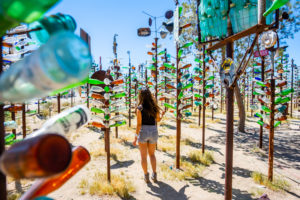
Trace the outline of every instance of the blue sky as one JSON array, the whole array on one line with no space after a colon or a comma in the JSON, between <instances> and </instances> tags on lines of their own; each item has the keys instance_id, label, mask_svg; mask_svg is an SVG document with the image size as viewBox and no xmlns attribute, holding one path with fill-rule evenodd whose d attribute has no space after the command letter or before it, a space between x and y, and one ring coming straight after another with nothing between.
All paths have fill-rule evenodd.
<instances>
[{"instance_id":1,"label":"blue sky","mask_svg":"<svg viewBox=\"0 0 300 200\"><path fill-rule=\"evenodd\" d=\"M117 40L118 44L118 56L120 59L122 65L128 65L128 56L127 51L131 51L131 60L133 65L137 65L143 63L147 60L150 60L150 56L146 54L148 49L145 45L153 43L154 34L146 38L137 37L137 29L140 27L148 27L148 16L142 13L142 10L154 16L162 16L168 9L174 9L174 0L125 0L63 0L46 14L53 14L59 12L72 15L75 19L77 23L77 28L76 33L79 33L79 28L82 28L91 35L91 43L92 53L96 63L99 63L99 56L102 56L102 62L105 68L109 65L109 61L114 57L112 47L114 34L118 34ZM290 59L294 58L297 65L300 66L300 60L299 56L300 48L300 33L296 33L294 40L287 41L289 46L288 51L290 54ZM175 48L173 41L169 36L165 39L159 39L159 43L166 47L171 54L174 54ZM158 19L158 26L160 26L163 18Z\"/></svg>"}]
</instances>

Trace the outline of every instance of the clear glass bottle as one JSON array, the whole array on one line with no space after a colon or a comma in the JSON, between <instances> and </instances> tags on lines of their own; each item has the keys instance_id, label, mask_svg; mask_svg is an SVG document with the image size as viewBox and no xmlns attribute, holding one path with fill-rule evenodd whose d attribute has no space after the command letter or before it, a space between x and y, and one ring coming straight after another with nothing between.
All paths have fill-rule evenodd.
<instances>
[{"instance_id":1,"label":"clear glass bottle","mask_svg":"<svg viewBox=\"0 0 300 200\"><path fill-rule=\"evenodd\" d=\"M59 89L87 78L92 61L88 46L77 36L70 32L60 32L51 37L47 43L39 48L38 50L16 63L15 63L6 71L0 76L0 102L23 102L28 101L34 98L42 98L48 95L51 91Z\"/></svg>"}]
</instances>

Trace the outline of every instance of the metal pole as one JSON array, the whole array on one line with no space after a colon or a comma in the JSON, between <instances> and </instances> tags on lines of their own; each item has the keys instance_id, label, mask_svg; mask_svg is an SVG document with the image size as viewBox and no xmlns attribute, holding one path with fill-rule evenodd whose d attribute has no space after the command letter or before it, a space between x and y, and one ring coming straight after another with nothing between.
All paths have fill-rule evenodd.
<instances>
[{"instance_id":1,"label":"metal pole","mask_svg":"<svg viewBox=\"0 0 300 200\"><path fill-rule=\"evenodd\" d=\"M157 82L158 76L158 62L157 58L158 59L157 51L158 47L157 49L158 42L158 38L157 37L153 39L155 39L155 98L157 103L158 101L158 80Z\"/></svg>"},{"instance_id":2,"label":"metal pole","mask_svg":"<svg viewBox=\"0 0 300 200\"><path fill-rule=\"evenodd\" d=\"M25 104L22 104L22 128L23 140L26 136L26 109Z\"/></svg>"},{"instance_id":3,"label":"metal pole","mask_svg":"<svg viewBox=\"0 0 300 200\"><path fill-rule=\"evenodd\" d=\"M2 104L0 104L0 156L5 150L5 136L4 119L4 105ZM7 199L6 182L6 177L0 170L0 199L6 200ZM3 71L3 56L1 52L0 54L0 65L1 63L0 70L0 75ZM2 41L3 43L3 37L0 37L0 52L4 51L3 50Z\"/></svg>"},{"instance_id":4,"label":"metal pole","mask_svg":"<svg viewBox=\"0 0 300 200\"><path fill-rule=\"evenodd\" d=\"M205 55L205 46L204 44L202 49L203 51L203 55L202 59L203 63L203 68L202 77L203 75L202 82L203 83L202 86L203 100L203 104L202 127L202 154L206 153L205 152L205 114L206 108L205 103L206 105L206 100L205 95L206 91L205 87L206 83L205 76L206 76L206 72Z\"/></svg>"},{"instance_id":5,"label":"metal pole","mask_svg":"<svg viewBox=\"0 0 300 200\"><path fill-rule=\"evenodd\" d=\"M87 83L86 87L88 88L86 90L87 94L87 106L89 109L89 83Z\"/></svg>"},{"instance_id":6,"label":"metal pole","mask_svg":"<svg viewBox=\"0 0 300 200\"><path fill-rule=\"evenodd\" d=\"M233 129L234 99L234 87L231 87L227 86L226 89L226 146L225 177L225 189L224 194L225 200L231 200L232 198L232 182L233 160ZM234 59L233 52L233 44L234 43L230 42L226 45L226 51L227 57ZM233 33L230 18L228 18L228 25L227 32L228 30L228 35L232 35Z\"/></svg>"},{"instance_id":7,"label":"metal pole","mask_svg":"<svg viewBox=\"0 0 300 200\"><path fill-rule=\"evenodd\" d=\"M40 116L40 99L38 99L38 113Z\"/></svg>"},{"instance_id":8,"label":"metal pole","mask_svg":"<svg viewBox=\"0 0 300 200\"><path fill-rule=\"evenodd\" d=\"M181 129L181 116L179 108L179 106L181 102L182 101L178 99L181 89L177 88L176 91L176 114L177 112L176 119L176 168L179 169L180 167L180 147ZM176 85L178 86L179 82L180 84L180 80L179 71L180 73L179 65L179 61L180 61L178 57L179 46L176 42Z\"/></svg>"},{"instance_id":9,"label":"metal pole","mask_svg":"<svg viewBox=\"0 0 300 200\"><path fill-rule=\"evenodd\" d=\"M61 102L60 104L61 97L60 92L57 96L57 102L58 106L57 104L58 108L58 113L62 112L61 111Z\"/></svg>"},{"instance_id":10,"label":"metal pole","mask_svg":"<svg viewBox=\"0 0 300 200\"><path fill-rule=\"evenodd\" d=\"M198 41L198 48L200 48L201 40L201 36L200 21L199 17L197 17L197 25ZM201 122L201 110L202 106L200 105L199 104L198 119L198 126L200 126ZM200 0L197 0L197 4L196 8L197 12L195 13L199 13L199 10ZM201 80L199 80L199 95L201 95L200 84L201 84ZM201 63L199 63L199 68L201 68ZM199 76L201 75L201 71L199 71ZM202 100L203 109L204 108L204 104ZM204 81L203 77L202 76L202 81ZM200 49L199 50L200 52Z\"/></svg>"},{"instance_id":11,"label":"metal pole","mask_svg":"<svg viewBox=\"0 0 300 200\"><path fill-rule=\"evenodd\" d=\"M261 69L262 73L261 74L261 79L263 83L265 81L264 77L265 65L265 59L266 58L262 57ZM260 135L259 144L259 148L261 148L262 150L263 142L263 126L260 126ZM263 104L265 103L261 103L261 106L265 105ZM259 119L262 121L263 121L263 118ZM265 87L260 88L263 90L264 88ZM263 114L263 111L261 111L261 114Z\"/></svg>"},{"instance_id":12,"label":"metal pole","mask_svg":"<svg viewBox=\"0 0 300 200\"><path fill-rule=\"evenodd\" d=\"M292 66L291 64L292 68L292 72L291 83L291 88L293 89L294 75L294 59L292 59ZM291 94L291 104L290 108L291 106L290 111L290 117L292 117L293 111L293 91Z\"/></svg>"},{"instance_id":13,"label":"metal pole","mask_svg":"<svg viewBox=\"0 0 300 200\"><path fill-rule=\"evenodd\" d=\"M15 112L13 106L14 108L15 104L11 104L11 106L13 109L11 113L11 117L12 121L15 121L16 119ZM16 129L12 129L12 133L14 134L14 139L16 139Z\"/></svg>"},{"instance_id":14,"label":"metal pole","mask_svg":"<svg viewBox=\"0 0 300 200\"><path fill-rule=\"evenodd\" d=\"M130 57L130 53L128 50L129 58L129 127L131 127L131 62Z\"/></svg>"},{"instance_id":15,"label":"metal pole","mask_svg":"<svg viewBox=\"0 0 300 200\"><path fill-rule=\"evenodd\" d=\"M212 120L214 120L214 109L212 105ZM214 87L212 88L213 94L214 95ZM212 98L212 102L214 102L214 96ZM214 77L213 79L213 86L214 84ZM213 77L214 75L214 69L213 71Z\"/></svg>"},{"instance_id":16,"label":"metal pole","mask_svg":"<svg viewBox=\"0 0 300 200\"><path fill-rule=\"evenodd\" d=\"M165 62L167 63L168 62L167 55L167 50L165 47L165 53L164 58L165 56ZM167 93L167 86L166 88L167 81L167 77L165 76L165 93ZM167 73L167 69L165 66L165 74ZM167 103L168 102L166 97L165 99L165 103ZM167 112L167 108L165 105L165 112Z\"/></svg>"},{"instance_id":17,"label":"metal pole","mask_svg":"<svg viewBox=\"0 0 300 200\"><path fill-rule=\"evenodd\" d=\"M269 163L268 176L268 180L271 181L273 180L273 165L274 141L274 123L275 105L275 88L274 69L274 52L272 49L271 53L272 65L271 80L271 105L270 122L269 141Z\"/></svg>"}]
</instances>

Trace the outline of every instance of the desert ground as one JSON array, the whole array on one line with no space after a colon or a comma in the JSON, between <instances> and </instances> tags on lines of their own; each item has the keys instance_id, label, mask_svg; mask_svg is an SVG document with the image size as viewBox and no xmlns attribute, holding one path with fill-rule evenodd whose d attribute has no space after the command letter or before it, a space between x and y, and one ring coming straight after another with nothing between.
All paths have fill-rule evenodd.
<instances>
[{"instance_id":1,"label":"desert ground","mask_svg":"<svg viewBox=\"0 0 300 200\"><path fill-rule=\"evenodd\" d=\"M73 145L81 145L88 149L91 155L91 161L80 171L59 189L48 196L58 200L70 200L143 199L150 200L154 199L169 200L213 200L224 199L225 165L225 139L226 115L219 110L215 111L214 121L211 117L211 111L207 109L205 136L205 150L211 157L211 162L195 160L194 157L201 154L202 136L202 120L199 128L198 123L198 115L196 111L190 119L182 121L181 146L181 169L175 169L175 154L176 124L174 119L168 113L159 124L159 133L158 146L156 151L158 174L158 182L147 185L143 179L143 174L140 162L140 156L138 148L133 146L132 142L134 138L136 121L133 115L131 128L126 125L119 128L118 138L115 137L115 128L111 129L110 136L112 185L120 189L114 190L106 181L106 154L104 150L104 136L101 130L87 125L72 133L68 138ZM236 109L235 116L233 175L233 200L246 200L257 199L263 194L267 194L271 200L293 200L300 199L300 133L299 129L300 119L292 118L275 130L274 163L274 177L276 181L273 187L255 182L254 174L262 173L264 175L268 175L268 131L264 130L263 141L263 149L258 149L259 125L255 122L256 118L250 117L247 112L246 133L237 132L238 113ZM34 180L27 180L15 181L8 177L8 189L9 199L16 199L25 191L29 189ZM48 117L34 115L27 118L29 132L39 128ZM67 109L71 105L62 101L63 108ZM148 170L151 174L150 162L148 158ZM52 117L55 113L55 109L53 109ZM23 136L19 133L18 138ZM295 111L295 115L300 114Z\"/></svg>"}]
</instances>

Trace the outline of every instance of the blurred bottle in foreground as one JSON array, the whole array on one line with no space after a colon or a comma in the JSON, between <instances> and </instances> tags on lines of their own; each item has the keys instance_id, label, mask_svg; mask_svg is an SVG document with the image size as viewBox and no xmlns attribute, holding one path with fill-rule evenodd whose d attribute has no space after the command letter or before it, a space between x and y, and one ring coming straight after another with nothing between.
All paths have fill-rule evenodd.
<instances>
[{"instance_id":1,"label":"blurred bottle in foreground","mask_svg":"<svg viewBox=\"0 0 300 200\"><path fill-rule=\"evenodd\" d=\"M90 161L90 155L88 151L83 147L81 146L77 146L79 147L74 147L72 150L72 158L71 162L69 166L64 172L59 175L52 177L36 181L32 186L20 199L21 200L25 200L34 199L38 197L46 195L54 191L59 188L73 176L81 169Z\"/></svg>"},{"instance_id":2,"label":"blurred bottle in foreground","mask_svg":"<svg viewBox=\"0 0 300 200\"><path fill-rule=\"evenodd\" d=\"M70 32L60 32L51 37L48 42L33 53L22 60L14 64L0 76L0 102L24 102L34 98L41 98L47 96L51 91L56 90L85 79L88 75L89 69L92 63L91 55L88 46L77 36Z\"/></svg>"},{"instance_id":3,"label":"blurred bottle in foreground","mask_svg":"<svg viewBox=\"0 0 300 200\"><path fill-rule=\"evenodd\" d=\"M46 43L49 39L51 35L57 32L62 31L67 31L74 32L76 28L76 23L74 19L69 15L65 15L61 13L58 13L58 14L45 17L38 21L34 22L33 23L29 25L29 29L34 29L41 28L41 30L35 31L30 32L29 35L30 37L41 44Z\"/></svg>"},{"instance_id":4,"label":"blurred bottle in foreground","mask_svg":"<svg viewBox=\"0 0 300 200\"><path fill-rule=\"evenodd\" d=\"M5 31L14 27L15 27L22 22L29 23L33 22L37 20L42 17L45 12L47 11L59 1L60 0L28 0L24 1L16 0L1 0L0 3L0 35L4 35Z\"/></svg>"},{"instance_id":5,"label":"blurred bottle in foreground","mask_svg":"<svg viewBox=\"0 0 300 200\"><path fill-rule=\"evenodd\" d=\"M49 133L48 134L40 135L36 137L26 139L17 143L13 145L6 151L2 155L0 159L0 168L3 173L16 179L27 178L36 178L45 177L57 174L65 170L68 166L70 162L72 156L70 143L62 136L57 134Z\"/></svg>"},{"instance_id":6,"label":"blurred bottle in foreground","mask_svg":"<svg viewBox=\"0 0 300 200\"><path fill-rule=\"evenodd\" d=\"M82 105L79 105L62 112L46 121L41 128L28 136L28 138L43 134L49 132L53 132L66 136L70 133L76 130L80 127L88 123L91 117L91 113L87 107Z\"/></svg>"}]
</instances>

